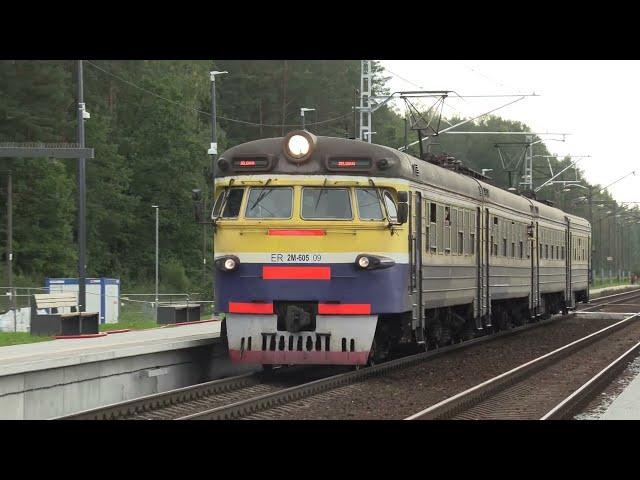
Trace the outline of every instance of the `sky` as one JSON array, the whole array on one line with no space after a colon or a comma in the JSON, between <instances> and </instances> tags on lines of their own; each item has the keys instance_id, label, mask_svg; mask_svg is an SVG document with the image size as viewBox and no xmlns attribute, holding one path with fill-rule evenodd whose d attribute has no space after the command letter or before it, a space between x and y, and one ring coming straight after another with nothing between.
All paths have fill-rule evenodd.
<instances>
[{"instance_id":1,"label":"sky","mask_svg":"<svg viewBox=\"0 0 640 480\"><path fill-rule=\"evenodd\" d=\"M528 97L493 113L507 119L519 121L529 126L533 132L569 133L564 142L551 140L545 142L548 150L555 155L591 156L579 160L578 165L589 182L605 186L637 169L636 175L630 175L609 188L609 192L620 202L640 202L640 167L637 141L640 137L640 61L571 61L559 60L545 61L415 60L381 60L389 78L388 85L392 92L406 90L452 90L461 95L507 95L536 93L537 97ZM517 99L517 97L471 98L460 99L452 95L446 99L443 115L476 116ZM534 157L534 164L546 165L546 159ZM562 140L562 136L541 136L541 138ZM464 130L463 125L455 130ZM373 122L375 131L375 112Z\"/></svg>"}]
</instances>

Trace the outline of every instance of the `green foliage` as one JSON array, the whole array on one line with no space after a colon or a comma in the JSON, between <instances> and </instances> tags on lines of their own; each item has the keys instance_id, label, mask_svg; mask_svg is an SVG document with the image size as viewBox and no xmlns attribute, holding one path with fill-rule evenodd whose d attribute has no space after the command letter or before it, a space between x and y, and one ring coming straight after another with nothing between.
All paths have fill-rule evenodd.
<instances>
[{"instance_id":1,"label":"green foliage","mask_svg":"<svg viewBox=\"0 0 640 480\"><path fill-rule=\"evenodd\" d=\"M190 282L183 265L175 259L170 259L163 264L161 268L161 272L165 286L172 290L174 292L188 292L190 288Z\"/></svg>"}]
</instances>

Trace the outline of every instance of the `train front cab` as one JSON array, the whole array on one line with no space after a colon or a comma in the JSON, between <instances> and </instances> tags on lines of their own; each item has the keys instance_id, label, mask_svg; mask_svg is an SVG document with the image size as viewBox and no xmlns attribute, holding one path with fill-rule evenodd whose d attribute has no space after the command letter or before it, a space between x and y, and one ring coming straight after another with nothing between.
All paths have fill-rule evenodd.
<instances>
[{"instance_id":1,"label":"train front cab","mask_svg":"<svg viewBox=\"0 0 640 480\"><path fill-rule=\"evenodd\" d=\"M408 279L407 204L398 200L398 191L404 187L390 179L376 179L374 186L366 177L338 180L317 176L256 177L221 178L217 186L215 250L216 258L216 305L224 312L230 357L234 362L261 364L366 364L370 355L379 315L408 311Z\"/></svg>"}]
</instances>

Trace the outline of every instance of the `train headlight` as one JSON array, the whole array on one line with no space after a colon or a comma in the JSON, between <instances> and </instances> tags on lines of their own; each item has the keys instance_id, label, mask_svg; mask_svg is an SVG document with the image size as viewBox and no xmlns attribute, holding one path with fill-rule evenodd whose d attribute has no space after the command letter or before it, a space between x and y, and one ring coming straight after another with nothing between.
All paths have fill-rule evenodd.
<instances>
[{"instance_id":1,"label":"train headlight","mask_svg":"<svg viewBox=\"0 0 640 480\"><path fill-rule=\"evenodd\" d=\"M317 137L309 132L304 130L296 130L286 135L283 141L283 148L285 155L290 162L298 164L302 163L310 158L315 148L317 141Z\"/></svg>"},{"instance_id":2,"label":"train headlight","mask_svg":"<svg viewBox=\"0 0 640 480\"><path fill-rule=\"evenodd\" d=\"M225 272L229 272L237 270L240 262L238 258L234 256L225 256L219 258L215 260L215 266L220 270Z\"/></svg>"},{"instance_id":3,"label":"train headlight","mask_svg":"<svg viewBox=\"0 0 640 480\"><path fill-rule=\"evenodd\" d=\"M288 148L289 152L293 157L297 158L301 158L308 154L310 149L310 144L307 138L301 135L294 135L289 138L288 144Z\"/></svg>"},{"instance_id":4,"label":"train headlight","mask_svg":"<svg viewBox=\"0 0 640 480\"><path fill-rule=\"evenodd\" d=\"M375 255L365 254L361 254L356 257L356 264L359 268L368 270L389 268L395 264L395 261L391 258Z\"/></svg>"}]
</instances>

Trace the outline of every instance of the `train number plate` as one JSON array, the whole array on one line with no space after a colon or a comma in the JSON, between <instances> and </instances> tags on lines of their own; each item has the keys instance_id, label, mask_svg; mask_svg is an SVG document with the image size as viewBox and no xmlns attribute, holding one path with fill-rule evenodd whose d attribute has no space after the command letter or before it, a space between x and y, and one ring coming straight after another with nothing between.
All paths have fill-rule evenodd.
<instances>
[{"instance_id":1,"label":"train number plate","mask_svg":"<svg viewBox=\"0 0 640 480\"><path fill-rule=\"evenodd\" d=\"M270 256L271 263L322 263L322 254L314 253L272 253Z\"/></svg>"}]
</instances>

